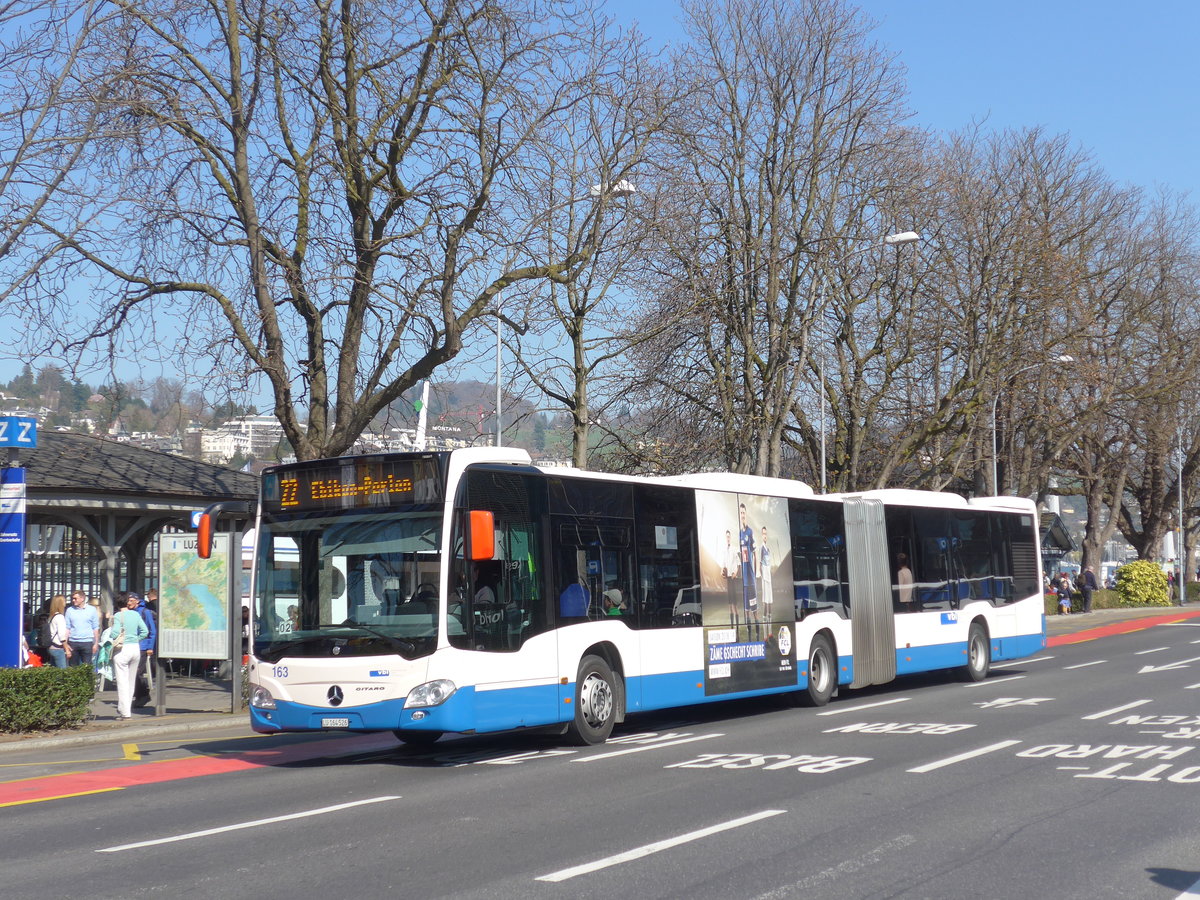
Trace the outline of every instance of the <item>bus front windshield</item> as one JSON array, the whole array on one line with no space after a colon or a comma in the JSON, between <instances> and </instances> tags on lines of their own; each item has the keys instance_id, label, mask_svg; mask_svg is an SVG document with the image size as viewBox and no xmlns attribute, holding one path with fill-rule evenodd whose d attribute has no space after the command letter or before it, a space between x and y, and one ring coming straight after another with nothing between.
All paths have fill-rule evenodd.
<instances>
[{"instance_id":1,"label":"bus front windshield","mask_svg":"<svg viewBox=\"0 0 1200 900\"><path fill-rule=\"evenodd\" d=\"M374 510L333 515L313 513L263 520L257 545L255 599L254 655L261 660L273 663L285 657L329 657L399 655L411 659L432 653L437 643L438 587L440 575L441 517L426 510L410 512Z\"/></svg>"}]
</instances>

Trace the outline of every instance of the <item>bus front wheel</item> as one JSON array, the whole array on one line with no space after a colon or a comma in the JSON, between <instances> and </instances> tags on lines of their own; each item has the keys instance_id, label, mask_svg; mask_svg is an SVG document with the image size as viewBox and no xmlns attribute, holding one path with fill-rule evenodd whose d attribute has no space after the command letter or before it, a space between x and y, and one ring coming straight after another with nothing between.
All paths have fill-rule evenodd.
<instances>
[{"instance_id":1,"label":"bus front wheel","mask_svg":"<svg viewBox=\"0 0 1200 900\"><path fill-rule=\"evenodd\" d=\"M442 737L442 731L393 730L395 735L407 747L415 749L428 749Z\"/></svg>"},{"instance_id":2,"label":"bus front wheel","mask_svg":"<svg viewBox=\"0 0 1200 900\"><path fill-rule=\"evenodd\" d=\"M990 667L990 647L986 631L980 623L976 622L970 626L967 644L967 664L964 669L964 675L967 680L974 682L982 681L987 677Z\"/></svg>"},{"instance_id":3,"label":"bus front wheel","mask_svg":"<svg viewBox=\"0 0 1200 900\"><path fill-rule=\"evenodd\" d=\"M607 740L613 729L617 715L617 688L616 677L607 662L599 657L590 655L583 658L577 675L573 720L568 727L567 735L570 741L577 745L600 744Z\"/></svg>"},{"instance_id":4,"label":"bus front wheel","mask_svg":"<svg viewBox=\"0 0 1200 900\"><path fill-rule=\"evenodd\" d=\"M831 642L825 634L817 634L813 639L810 649L808 667L808 686L803 696L807 705L819 707L827 705L833 695L837 681L836 659Z\"/></svg>"}]
</instances>

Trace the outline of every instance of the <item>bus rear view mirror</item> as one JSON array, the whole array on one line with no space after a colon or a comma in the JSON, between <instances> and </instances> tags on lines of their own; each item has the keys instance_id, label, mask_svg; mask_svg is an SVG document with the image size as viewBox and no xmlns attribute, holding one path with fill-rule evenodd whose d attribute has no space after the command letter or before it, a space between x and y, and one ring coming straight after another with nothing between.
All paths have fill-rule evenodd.
<instances>
[{"instance_id":1,"label":"bus rear view mirror","mask_svg":"<svg viewBox=\"0 0 1200 900\"><path fill-rule=\"evenodd\" d=\"M473 561L490 560L495 558L495 525L493 512L481 510L469 510L468 515L468 549L469 559Z\"/></svg>"},{"instance_id":2,"label":"bus rear view mirror","mask_svg":"<svg viewBox=\"0 0 1200 900\"><path fill-rule=\"evenodd\" d=\"M213 532L212 525L212 516L207 512L201 514L198 521L197 540L197 554L200 559L208 559L211 557Z\"/></svg>"}]
</instances>

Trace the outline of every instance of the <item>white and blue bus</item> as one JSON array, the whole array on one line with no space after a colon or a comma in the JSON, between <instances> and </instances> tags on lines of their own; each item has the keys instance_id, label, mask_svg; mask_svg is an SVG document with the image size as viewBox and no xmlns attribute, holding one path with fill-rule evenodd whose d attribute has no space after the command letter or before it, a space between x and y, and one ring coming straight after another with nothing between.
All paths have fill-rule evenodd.
<instances>
[{"instance_id":1,"label":"white and blue bus","mask_svg":"<svg viewBox=\"0 0 1200 900\"><path fill-rule=\"evenodd\" d=\"M538 468L522 450L480 448L441 453L373 455L283 465L264 471L257 521L253 584L253 638L249 670L252 726L257 731L393 731L406 743L429 744L444 733L482 733L521 728L559 727L574 743L600 743L630 713L774 693L814 705L825 705L839 686L862 687L933 669L959 669L970 680L986 678L992 660L1024 657L1046 646L1036 512L1030 500L1008 497L967 500L952 494L896 490L819 497L799 482L729 474L649 478Z\"/></svg>"}]
</instances>

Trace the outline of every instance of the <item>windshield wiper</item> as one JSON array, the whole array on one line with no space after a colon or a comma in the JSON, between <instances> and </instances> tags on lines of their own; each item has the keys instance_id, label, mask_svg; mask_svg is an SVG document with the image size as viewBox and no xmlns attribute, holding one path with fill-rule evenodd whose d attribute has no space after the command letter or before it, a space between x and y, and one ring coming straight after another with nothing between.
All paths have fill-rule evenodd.
<instances>
[{"instance_id":1,"label":"windshield wiper","mask_svg":"<svg viewBox=\"0 0 1200 900\"><path fill-rule=\"evenodd\" d=\"M321 626L321 628L333 628L352 627L380 638L386 642L394 649L398 651L403 655L415 654L418 646L413 642L406 639L391 635L360 623L351 618L347 618L339 625L333 625Z\"/></svg>"},{"instance_id":2,"label":"windshield wiper","mask_svg":"<svg viewBox=\"0 0 1200 900\"><path fill-rule=\"evenodd\" d=\"M315 634L310 634L303 637L293 638L281 641L272 641L262 648L260 653L256 640L255 655L260 659L267 662L276 662L290 650L313 640L323 639L323 635Z\"/></svg>"}]
</instances>

